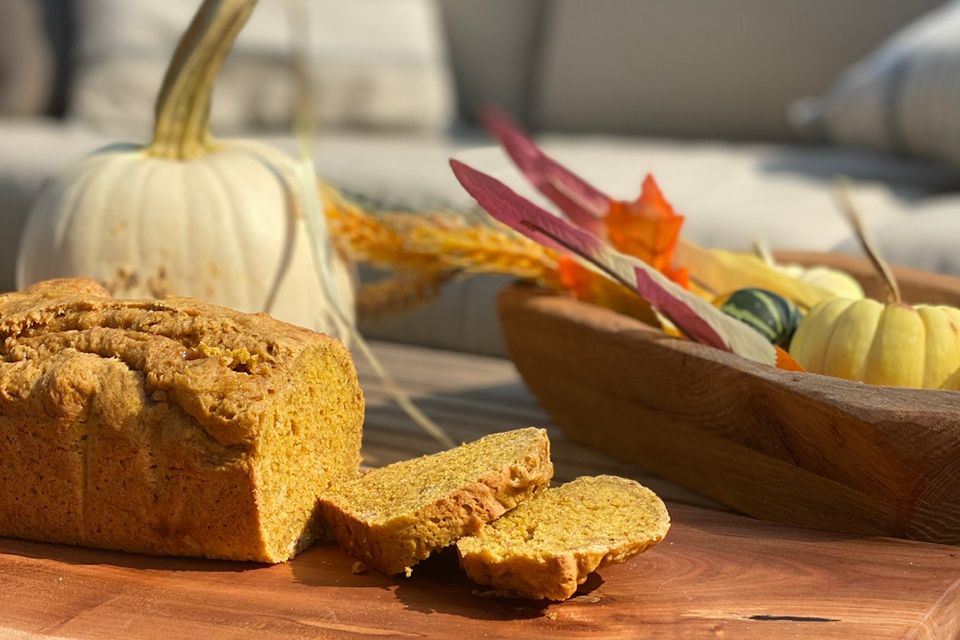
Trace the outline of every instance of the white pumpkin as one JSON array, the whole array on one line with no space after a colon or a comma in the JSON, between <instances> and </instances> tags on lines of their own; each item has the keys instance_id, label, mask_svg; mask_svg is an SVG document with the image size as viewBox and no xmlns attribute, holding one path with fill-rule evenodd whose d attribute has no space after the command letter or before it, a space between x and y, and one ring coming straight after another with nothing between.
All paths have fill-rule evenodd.
<instances>
[{"instance_id":1,"label":"white pumpkin","mask_svg":"<svg viewBox=\"0 0 960 640\"><path fill-rule=\"evenodd\" d=\"M298 189L298 165L291 157L267 145L246 141L218 141L209 136L208 125L213 82L225 57L256 4L256 0L205 0L174 54L158 98L154 139L149 145L115 144L87 157L44 190L32 206L21 243L17 263L17 283L20 288L51 277L92 276L118 297L161 297L169 294L191 296L250 312L264 311L295 324L333 333L337 326L328 299L352 325L354 284L350 267L340 257L322 255L333 250L324 234L320 238L320 255L328 274L326 285L318 274L304 213L303 189Z\"/></svg>"}]
</instances>

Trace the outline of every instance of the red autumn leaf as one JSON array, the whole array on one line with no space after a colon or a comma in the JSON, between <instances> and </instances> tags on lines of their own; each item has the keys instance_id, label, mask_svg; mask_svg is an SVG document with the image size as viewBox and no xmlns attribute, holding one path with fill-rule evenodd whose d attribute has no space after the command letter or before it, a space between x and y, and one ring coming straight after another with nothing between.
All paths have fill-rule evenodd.
<instances>
[{"instance_id":1,"label":"red autumn leaf","mask_svg":"<svg viewBox=\"0 0 960 640\"><path fill-rule=\"evenodd\" d=\"M686 269L673 267L674 252L684 220L666 200L652 176L648 175L644 181L640 197L634 202L614 200L548 155L502 111L495 109L486 109L482 120L529 182L566 214L573 223L604 240L609 240L618 250L643 260L686 289L688 282Z\"/></svg>"},{"instance_id":2,"label":"red autumn leaf","mask_svg":"<svg viewBox=\"0 0 960 640\"><path fill-rule=\"evenodd\" d=\"M756 331L716 309L706 301L686 291L644 262L621 253L591 233L549 213L517 194L501 182L458 161L450 160L451 167L459 182L484 210L504 224L546 246L576 254L585 262L603 272L614 281L633 291L662 313L685 335L692 340L772 365L777 361L772 345Z\"/></svg>"}]
</instances>

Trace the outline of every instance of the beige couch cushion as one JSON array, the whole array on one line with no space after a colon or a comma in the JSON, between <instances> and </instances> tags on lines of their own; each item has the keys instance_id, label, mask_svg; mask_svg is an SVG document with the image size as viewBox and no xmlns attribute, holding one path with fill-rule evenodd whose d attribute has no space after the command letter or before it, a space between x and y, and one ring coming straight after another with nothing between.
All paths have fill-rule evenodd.
<instances>
[{"instance_id":1,"label":"beige couch cushion","mask_svg":"<svg viewBox=\"0 0 960 640\"><path fill-rule=\"evenodd\" d=\"M764 238L773 248L827 250L850 236L849 228L830 198L834 177L841 170L854 180L854 194L871 224L879 227L899 218L906 203L919 196L956 185L957 179L952 172L891 157L855 151L755 143L671 142L652 139L545 136L543 146L554 157L615 198L636 199L643 176L651 172L678 212L687 217L682 234L703 245L748 250L755 239ZM461 159L502 179L519 192L550 208L546 201L530 188L499 149L489 148L462 154Z\"/></svg>"},{"instance_id":2,"label":"beige couch cushion","mask_svg":"<svg viewBox=\"0 0 960 640\"><path fill-rule=\"evenodd\" d=\"M755 144L669 143L639 139L552 137L544 145L562 161L616 197L634 198L644 173L653 171L671 202L687 217L686 236L709 246L744 248L762 234L774 248L830 249L850 238L844 222L835 212L829 195L832 177L841 168L855 180L855 196L893 260L907 265L942 269L960 275L955 239L960 236L960 220L950 198L932 195L957 184L953 173L865 152ZM315 155L318 172L346 190L401 207L470 206L471 200L451 175L447 161L452 154L503 179L523 193L535 197L500 150L489 146L488 138L462 140L408 135L363 135L330 133L321 137ZM0 122L0 291L12 288L16 246L30 200L44 181L57 174L85 154L109 142L109 138L80 126L65 127L48 121ZM510 279L478 277L453 285L437 303L408 315L366 320L362 328L372 337L488 353L503 353L494 304L496 291ZM287 137L267 139L292 151L296 145Z\"/></svg>"},{"instance_id":3,"label":"beige couch cushion","mask_svg":"<svg viewBox=\"0 0 960 640\"><path fill-rule=\"evenodd\" d=\"M790 101L825 90L845 67L872 49L890 33L943 0L723 0L590 0L555 0L551 3L532 113L535 126L547 130L597 131L668 136L696 136L782 140L793 135L784 114Z\"/></svg>"},{"instance_id":4,"label":"beige couch cushion","mask_svg":"<svg viewBox=\"0 0 960 640\"><path fill-rule=\"evenodd\" d=\"M377 129L442 129L449 124L454 104L437 12L430 0L300 0L308 12L312 45L311 68L318 122L325 126ZM131 1L127 0L78 0L76 68L69 115L105 131L141 139L150 132L155 97L174 47L198 7L198 0ZM290 25L285 2L261 2L224 65L214 96L212 119L214 130L222 133L243 130L289 130L293 112L294 88L288 65L291 48Z\"/></svg>"}]
</instances>

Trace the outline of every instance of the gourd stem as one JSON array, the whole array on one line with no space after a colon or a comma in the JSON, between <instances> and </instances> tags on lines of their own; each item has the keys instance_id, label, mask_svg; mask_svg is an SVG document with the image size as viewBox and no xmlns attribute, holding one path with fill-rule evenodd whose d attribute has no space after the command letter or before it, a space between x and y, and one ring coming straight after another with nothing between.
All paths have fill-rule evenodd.
<instances>
[{"instance_id":1,"label":"gourd stem","mask_svg":"<svg viewBox=\"0 0 960 640\"><path fill-rule=\"evenodd\" d=\"M254 10L258 0L204 0L187 30L181 38L168 67L156 102L153 138L146 151L149 156L180 160L185 160L204 155L216 147L209 130L209 123L213 85L223 62L240 32Z\"/></svg>"},{"instance_id":2,"label":"gourd stem","mask_svg":"<svg viewBox=\"0 0 960 640\"><path fill-rule=\"evenodd\" d=\"M840 209L850 223L857 239L863 250L881 278L887 293L886 302L899 304L902 300L898 283L888 264L882 257L867 234L862 217L851 199L847 179L839 178L836 185L836 200Z\"/></svg>"}]
</instances>

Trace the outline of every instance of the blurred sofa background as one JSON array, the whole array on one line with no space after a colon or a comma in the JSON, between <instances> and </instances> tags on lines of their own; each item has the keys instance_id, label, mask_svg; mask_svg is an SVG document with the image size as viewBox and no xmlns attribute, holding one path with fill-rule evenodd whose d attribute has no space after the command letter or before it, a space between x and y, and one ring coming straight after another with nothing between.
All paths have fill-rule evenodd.
<instances>
[{"instance_id":1,"label":"blurred sofa background","mask_svg":"<svg viewBox=\"0 0 960 640\"><path fill-rule=\"evenodd\" d=\"M319 128L315 162L321 175L351 195L387 207L467 209L472 203L451 176L446 159L458 156L530 193L505 158L474 125L479 109L494 102L517 115L557 158L618 198L636 198L643 175L653 172L676 209L687 217L684 235L705 245L742 249L761 238L774 248L856 251L849 230L830 199L836 175L852 178L856 200L891 262L960 275L960 14L955 4L932 0L310 0L312 61ZM4 0L0 5L0 291L13 289L16 246L31 200L44 182L93 150L115 141L145 141L149 134L153 100L169 56L200 0ZM263 138L291 150L292 85L287 70L290 29L282 0L263 0L227 62L214 97L214 131L219 135ZM487 353L502 353L493 300L502 278L472 278L448 289L437 303L402 317L365 320L362 328L372 336Z\"/></svg>"}]
</instances>

